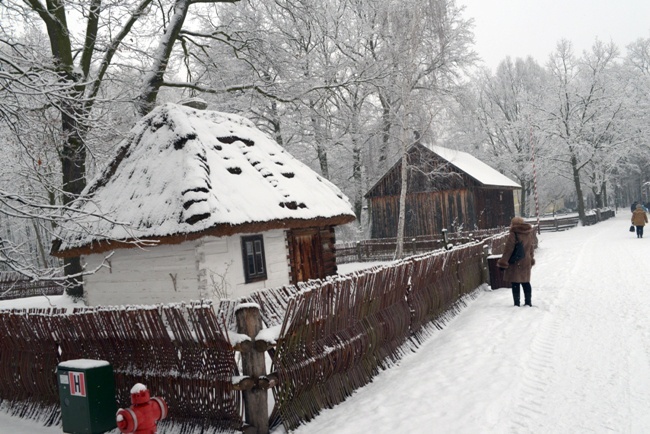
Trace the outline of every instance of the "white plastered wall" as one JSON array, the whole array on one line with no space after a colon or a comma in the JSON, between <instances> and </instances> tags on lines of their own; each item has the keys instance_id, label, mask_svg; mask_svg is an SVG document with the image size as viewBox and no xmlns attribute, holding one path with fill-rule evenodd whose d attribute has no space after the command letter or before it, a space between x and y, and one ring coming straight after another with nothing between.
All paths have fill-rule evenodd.
<instances>
[{"instance_id":1,"label":"white plastered wall","mask_svg":"<svg viewBox=\"0 0 650 434\"><path fill-rule=\"evenodd\" d=\"M246 284L244 274L241 241L241 235L226 237L204 237L197 247L199 262L200 287L206 298L217 300L223 298L234 299L248 295L255 291L266 288L273 288L288 285L290 272L287 256L286 233L282 230L274 230L263 233L265 255L267 274L266 280ZM242 234L246 236L255 234Z\"/></svg>"},{"instance_id":2,"label":"white plastered wall","mask_svg":"<svg viewBox=\"0 0 650 434\"><path fill-rule=\"evenodd\" d=\"M278 287L289 284L289 268L287 256L286 234L282 229L263 233L267 272L267 280L245 284L240 235L225 237L208 237L173 245L163 245L144 249L132 248L115 250L110 258L106 259L106 265L95 274L84 276L86 299L89 306L112 305L141 305L210 299L217 301L222 298L233 299L247 295L259 289ZM110 252L81 257L88 271L97 268Z\"/></svg>"}]
</instances>

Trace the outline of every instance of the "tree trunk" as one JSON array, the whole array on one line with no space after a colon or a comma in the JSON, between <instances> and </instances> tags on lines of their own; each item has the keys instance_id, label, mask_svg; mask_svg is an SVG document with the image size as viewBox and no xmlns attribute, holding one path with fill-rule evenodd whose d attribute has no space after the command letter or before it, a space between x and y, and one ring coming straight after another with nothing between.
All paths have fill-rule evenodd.
<instances>
[{"instance_id":1,"label":"tree trunk","mask_svg":"<svg viewBox=\"0 0 650 434\"><path fill-rule=\"evenodd\" d=\"M520 183L522 187L520 197L519 211L519 215L523 217L526 216L527 198L527 186L525 181L520 179Z\"/></svg>"},{"instance_id":2,"label":"tree trunk","mask_svg":"<svg viewBox=\"0 0 650 434\"><path fill-rule=\"evenodd\" d=\"M600 191L596 188L595 187L591 189L594 195L595 201L595 207L598 208L602 208L603 206L603 204L602 191Z\"/></svg>"},{"instance_id":3,"label":"tree trunk","mask_svg":"<svg viewBox=\"0 0 650 434\"><path fill-rule=\"evenodd\" d=\"M273 136L276 141L280 146L284 148L280 116L278 114L277 104L275 101L271 101L271 120L270 120L273 130Z\"/></svg>"},{"instance_id":4,"label":"tree trunk","mask_svg":"<svg viewBox=\"0 0 650 434\"><path fill-rule=\"evenodd\" d=\"M141 116L145 116L154 108L159 90L162 85L164 76L174 44L182 28L190 6L191 0L176 0L174 7L174 14L171 19L162 38L150 72L145 76L142 91L139 98L138 111Z\"/></svg>"},{"instance_id":5,"label":"tree trunk","mask_svg":"<svg viewBox=\"0 0 650 434\"><path fill-rule=\"evenodd\" d=\"M63 194L62 198L63 204L67 206L78 197L86 186L86 148L82 138L77 116L81 115L70 106L62 115L62 127L67 139L63 146L60 156L62 167L62 183ZM64 273L68 277L66 281L66 293L76 300L82 298L84 294L83 281L81 274L83 270L79 256L64 259Z\"/></svg>"},{"instance_id":6,"label":"tree trunk","mask_svg":"<svg viewBox=\"0 0 650 434\"><path fill-rule=\"evenodd\" d=\"M388 103L385 99L380 97L380 100L383 108L382 111L382 128L381 145L380 145L378 161L379 163L379 170L383 173L387 168L387 163L388 151L390 139L391 124L390 117L390 108Z\"/></svg>"},{"instance_id":7,"label":"tree trunk","mask_svg":"<svg viewBox=\"0 0 650 434\"><path fill-rule=\"evenodd\" d=\"M317 154L322 175L329 180L329 172L327 156L327 151L321 143L317 143Z\"/></svg>"},{"instance_id":8,"label":"tree trunk","mask_svg":"<svg viewBox=\"0 0 650 434\"><path fill-rule=\"evenodd\" d=\"M38 252L40 255L40 259L42 262L42 268L48 268L49 266L48 257L46 252L47 250L44 245L43 242L39 227L36 220L32 218L32 223L35 233L36 240Z\"/></svg>"},{"instance_id":9,"label":"tree trunk","mask_svg":"<svg viewBox=\"0 0 650 434\"><path fill-rule=\"evenodd\" d=\"M309 102L309 106L312 112L311 121L313 131L314 135L314 139L321 173L326 179L329 179L329 172L327 155L327 151L324 145L324 137L321 125L315 114L316 112L316 103L310 100Z\"/></svg>"},{"instance_id":10,"label":"tree trunk","mask_svg":"<svg viewBox=\"0 0 650 434\"><path fill-rule=\"evenodd\" d=\"M585 225L585 207L583 195L581 187L580 175L579 170L577 164L577 159L575 155L572 155L571 159L571 163L573 175L573 179L576 193L577 197L577 202L579 218L582 224Z\"/></svg>"},{"instance_id":11,"label":"tree trunk","mask_svg":"<svg viewBox=\"0 0 650 434\"><path fill-rule=\"evenodd\" d=\"M396 259L400 259L403 257L404 245L405 219L405 214L408 183L408 168L409 164L408 159L408 153L409 143L407 136L406 128L403 125L402 130L401 144L402 148L401 177L398 224L397 233L397 242L395 256Z\"/></svg>"},{"instance_id":12,"label":"tree trunk","mask_svg":"<svg viewBox=\"0 0 650 434\"><path fill-rule=\"evenodd\" d=\"M352 151L352 175L354 190L354 210L359 225L361 225L361 217L363 202L362 167L362 150L359 144L359 116L360 108L355 99L355 101L352 107L351 133Z\"/></svg>"},{"instance_id":13,"label":"tree trunk","mask_svg":"<svg viewBox=\"0 0 650 434\"><path fill-rule=\"evenodd\" d=\"M361 159L361 150L358 145L357 141L353 138L353 151L352 174L354 189L354 211L358 222L361 223L361 217L363 202L362 180Z\"/></svg>"}]
</instances>

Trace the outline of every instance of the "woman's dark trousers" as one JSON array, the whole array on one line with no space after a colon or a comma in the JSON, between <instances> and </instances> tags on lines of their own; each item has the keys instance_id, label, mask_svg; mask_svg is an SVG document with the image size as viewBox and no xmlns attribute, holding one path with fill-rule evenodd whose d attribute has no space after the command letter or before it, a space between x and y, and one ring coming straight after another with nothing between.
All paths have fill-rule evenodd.
<instances>
[{"instance_id":1,"label":"woman's dark trousers","mask_svg":"<svg viewBox=\"0 0 650 434\"><path fill-rule=\"evenodd\" d=\"M532 306L531 299L532 288L529 282L518 283L520 282L512 282L512 291L514 303L515 306L520 306L520 284L523 288L524 294L524 304L528 306Z\"/></svg>"},{"instance_id":2,"label":"woman's dark trousers","mask_svg":"<svg viewBox=\"0 0 650 434\"><path fill-rule=\"evenodd\" d=\"M636 231L638 239L643 237L644 227L645 226L636 226Z\"/></svg>"}]
</instances>

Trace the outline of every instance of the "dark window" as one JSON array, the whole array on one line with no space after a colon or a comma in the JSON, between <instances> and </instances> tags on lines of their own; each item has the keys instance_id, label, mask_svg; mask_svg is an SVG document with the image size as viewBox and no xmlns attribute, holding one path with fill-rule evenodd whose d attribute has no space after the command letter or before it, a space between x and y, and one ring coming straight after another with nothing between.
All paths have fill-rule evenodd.
<instances>
[{"instance_id":1,"label":"dark window","mask_svg":"<svg viewBox=\"0 0 650 434\"><path fill-rule=\"evenodd\" d=\"M245 282L248 283L267 279L263 239L263 235L255 235L253 236L246 236L241 238L242 242L242 248Z\"/></svg>"}]
</instances>

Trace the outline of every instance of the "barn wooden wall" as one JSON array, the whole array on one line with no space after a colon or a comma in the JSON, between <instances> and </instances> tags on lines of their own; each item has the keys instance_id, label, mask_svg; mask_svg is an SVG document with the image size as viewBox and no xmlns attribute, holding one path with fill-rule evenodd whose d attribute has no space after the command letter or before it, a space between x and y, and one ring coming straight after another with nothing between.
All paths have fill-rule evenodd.
<instances>
[{"instance_id":1,"label":"barn wooden wall","mask_svg":"<svg viewBox=\"0 0 650 434\"><path fill-rule=\"evenodd\" d=\"M431 193L418 193L407 195L406 210L405 236L410 237L425 235L440 234L443 228L455 231L465 228L474 228L476 224L474 217L476 215L472 195L466 190L451 190ZM372 222L371 233L371 238L389 238L396 237L399 212L399 196L388 196L372 198L370 208Z\"/></svg>"},{"instance_id":2,"label":"barn wooden wall","mask_svg":"<svg viewBox=\"0 0 650 434\"><path fill-rule=\"evenodd\" d=\"M408 189L409 193L463 189L475 185L474 180L436 155L427 150L423 150L417 147L413 147L409 156L409 170ZM368 193L366 197L370 198L388 196L399 196L401 188L401 162L399 162L388 171Z\"/></svg>"},{"instance_id":3,"label":"barn wooden wall","mask_svg":"<svg viewBox=\"0 0 650 434\"><path fill-rule=\"evenodd\" d=\"M501 188L484 187L471 177L422 146L415 145L409 152L409 171L407 189L405 236L410 237L422 235L439 235L444 228L451 232L462 230L487 229L509 225L511 219L514 215L513 191ZM396 237L397 231L401 182L401 162L397 162L365 196L369 199L372 238L389 238Z\"/></svg>"},{"instance_id":4,"label":"barn wooden wall","mask_svg":"<svg viewBox=\"0 0 650 434\"><path fill-rule=\"evenodd\" d=\"M511 219L515 216L514 201L514 193L512 190L498 189L476 189L475 198L476 203L478 227L480 229L486 229L509 225Z\"/></svg>"},{"instance_id":5,"label":"barn wooden wall","mask_svg":"<svg viewBox=\"0 0 650 434\"><path fill-rule=\"evenodd\" d=\"M514 213L513 191L507 190L474 188L470 190L466 189L407 194L405 236L410 237L422 235L440 235L443 229L453 232L462 230L489 229L509 225ZM370 198L371 238L389 238L396 237L399 213L399 196L387 196Z\"/></svg>"}]
</instances>

